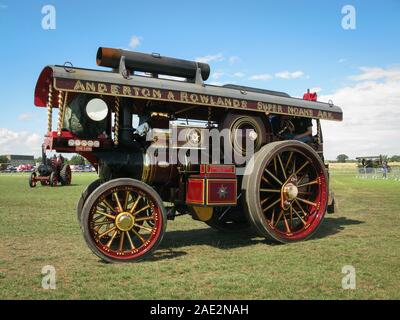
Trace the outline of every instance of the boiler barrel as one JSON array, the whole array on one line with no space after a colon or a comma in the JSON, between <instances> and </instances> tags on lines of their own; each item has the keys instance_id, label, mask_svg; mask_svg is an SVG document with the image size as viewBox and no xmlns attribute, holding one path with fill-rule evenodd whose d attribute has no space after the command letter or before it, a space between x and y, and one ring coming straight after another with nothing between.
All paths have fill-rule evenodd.
<instances>
[{"instance_id":1,"label":"boiler barrel","mask_svg":"<svg viewBox=\"0 0 400 320\"><path fill-rule=\"evenodd\" d=\"M129 70L174 76L192 79L195 78L197 69L200 68L202 78L204 81L208 79L210 74L210 67L208 64L197 62L173 58L152 54L147 54L119 49L99 47L97 54L97 58L96 61L99 66L110 67L115 69L119 67L120 60L122 56L125 56L125 67Z\"/></svg>"}]
</instances>

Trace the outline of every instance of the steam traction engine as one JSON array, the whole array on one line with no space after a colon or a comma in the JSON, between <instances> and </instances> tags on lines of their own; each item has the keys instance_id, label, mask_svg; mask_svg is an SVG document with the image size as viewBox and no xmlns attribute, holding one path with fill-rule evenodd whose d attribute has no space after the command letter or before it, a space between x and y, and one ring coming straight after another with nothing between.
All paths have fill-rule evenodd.
<instances>
[{"instance_id":1,"label":"steam traction engine","mask_svg":"<svg viewBox=\"0 0 400 320\"><path fill-rule=\"evenodd\" d=\"M228 232L253 227L260 235L277 242L286 243L307 239L316 231L333 201L328 188L328 172L323 160L323 141L320 119L342 121L342 110L332 104L317 102L315 94L307 93L303 99L292 98L285 93L233 85L215 86L203 84L211 72L208 64L108 48L98 48L97 65L113 69L109 71L75 68L70 65L45 67L39 77L35 92L35 106L47 107L48 125L44 143L45 150L77 153L86 158L98 171L99 179L90 184L82 194L77 206L77 215L85 240L92 251L102 259L111 262L137 261L151 254L162 240L168 220L182 214L188 214L218 230ZM306 143L291 139L288 134L296 127L295 123L304 119L314 122L314 131ZM57 128L53 131L51 118L54 108L58 108ZM223 134L215 139L215 132Z\"/></svg>"},{"instance_id":2,"label":"steam traction engine","mask_svg":"<svg viewBox=\"0 0 400 320\"><path fill-rule=\"evenodd\" d=\"M37 183L40 182L42 186L47 186L56 187L60 182L62 186L66 186L71 184L72 176L71 168L68 164L64 163L64 159L60 154L57 158L54 154L54 158L48 159L46 156L46 151L44 147L42 149L42 162L36 169L29 177L29 186L32 188L36 187Z\"/></svg>"}]
</instances>

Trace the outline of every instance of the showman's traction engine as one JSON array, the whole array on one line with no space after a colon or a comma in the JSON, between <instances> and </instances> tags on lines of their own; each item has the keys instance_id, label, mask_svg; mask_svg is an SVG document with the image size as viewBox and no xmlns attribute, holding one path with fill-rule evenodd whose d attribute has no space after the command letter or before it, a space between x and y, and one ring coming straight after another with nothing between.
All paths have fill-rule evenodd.
<instances>
[{"instance_id":1,"label":"showman's traction engine","mask_svg":"<svg viewBox=\"0 0 400 320\"><path fill-rule=\"evenodd\" d=\"M98 48L96 64L111 70L95 70L76 68L69 64L45 67L39 77L35 91L35 106L47 108L48 125L43 148L61 153L76 153L86 158L97 170L99 178L90 184L82 194L77 206L77 216L87 245L100 258L109 262L137 261L148 256L157 248L165 233L167 221L186 214L222 232L239 232L252 227L259 235L276 242L287 243L307 239L315 233L327 212L333 211L334 199L329 190L328 169L324 162L321 120L342 121L342 110L331 103L317 102L316 94L307 92L303 99L293 98L285 93L234 85L215 86L204 84L210 74L209 64L109 48ZM52 116L57 107L57 127L53 131Z\"/></svg>"}]
</instances>

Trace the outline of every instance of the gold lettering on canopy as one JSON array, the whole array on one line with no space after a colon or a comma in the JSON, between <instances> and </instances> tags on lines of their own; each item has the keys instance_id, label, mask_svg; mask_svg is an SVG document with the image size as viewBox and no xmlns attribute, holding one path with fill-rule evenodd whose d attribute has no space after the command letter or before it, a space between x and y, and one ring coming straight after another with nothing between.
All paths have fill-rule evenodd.
<instances>
[{"instance_id":1,"label":"gold lettering on canopy","mask_svg":"<svg viewBox=\"0 0 400 320\"><path fill-rule=\"evenodd\" d=\"M225 97L181 91L167 90L143 87L137 87L125 85L119 85L85 81L81 80L61 79L56 78L57 89L69 91L89 93L95 93L138 98L144 98L169 101L192 104L196 104L241 109L245 109L263 112L267 114L285 114L293 116L324 119L327 120L342 120L342 115L338 112L331 112L323 110L290 106L264 102L229 98Z\"/></svg>"}]
</instances>

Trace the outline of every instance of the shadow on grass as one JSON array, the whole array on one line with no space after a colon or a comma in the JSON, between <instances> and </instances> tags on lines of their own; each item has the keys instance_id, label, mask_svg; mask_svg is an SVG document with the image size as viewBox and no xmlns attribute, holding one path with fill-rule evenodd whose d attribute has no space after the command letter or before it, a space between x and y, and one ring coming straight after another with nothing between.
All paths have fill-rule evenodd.
<instances>
[{"instance_id":1,"label":"shadow on grass","mask_svg":"<svg viewBox=\"0 0 400 320\"><path fill-rule=\"evenodd\" d=\"M166 233L159 249L168 249L179 248L189 246L196 246L203 245L212 246L221 249L227 249L239 247L250 246L261 243L263 243L271 246L276 245L281 245L257 236L252 230L232 233L227 233L219 232L211 228L203 228L205 229L200 229L177 231L171 231ZM346 228L346 226L362 224L364 221L355 220L344 217L334 218L330 217L326 217L315 235L313 235L311 239L319 239L331 236L338 233Z\"/></svg>"},{"instance_id":2,"label":"shadow on grass","mask_svg":"<svg viewBox=\"0 0 400 320\"><path fill-rule=\"evenodd\" d=\"M204 229L178 230L166 232L163 240L158 248L152 256L146 258L146 261L159 261L173 259L186 255L188 252L181 250L176 250L183 247L206 245L221 249L228 249L255 245L261 243L271 246L282 245L282 244L272 242L264 238L257 236L254 231L250 230L239 232L225 233L217 231L211 228L202 228ZM309 240L315 240L331 236L345 229L346 226L362 224L363 221L348 219L344 217L335 218L331 217L326 217L315 235Z\"/></svg>"},{"instance_id":3,"label":"shadow on grass","mask_svg":"<svg viewBox=\"0 0 400 320\"><path fill-rule=\"evenodd\" d=\"M365 222L364 221L349 219L345 217L341 217L335 218L327 216L326 216L324 220L316 233L311 239L319 239L331 236L332 235L336 234L343 230L348 226L361 224Z\"/></svg>"},{"instance_id":4,"label":"shadow on grass","mask_svg":"<svg viewBox=\"0 0 400 320\"><path fill-rule=\"evenodd\" d=\"M254 245L260 243L274 244L267 241L266 239L258 237L253 231L248 231L225 233L217 231L211 228L205 228L203 229L198 229L178 231L171 231L166 233L163 240L159 248L164 249L171 248L175 248L204 245L211 246L222 249L226 249Z\"/></svg>"}]
</instances>

